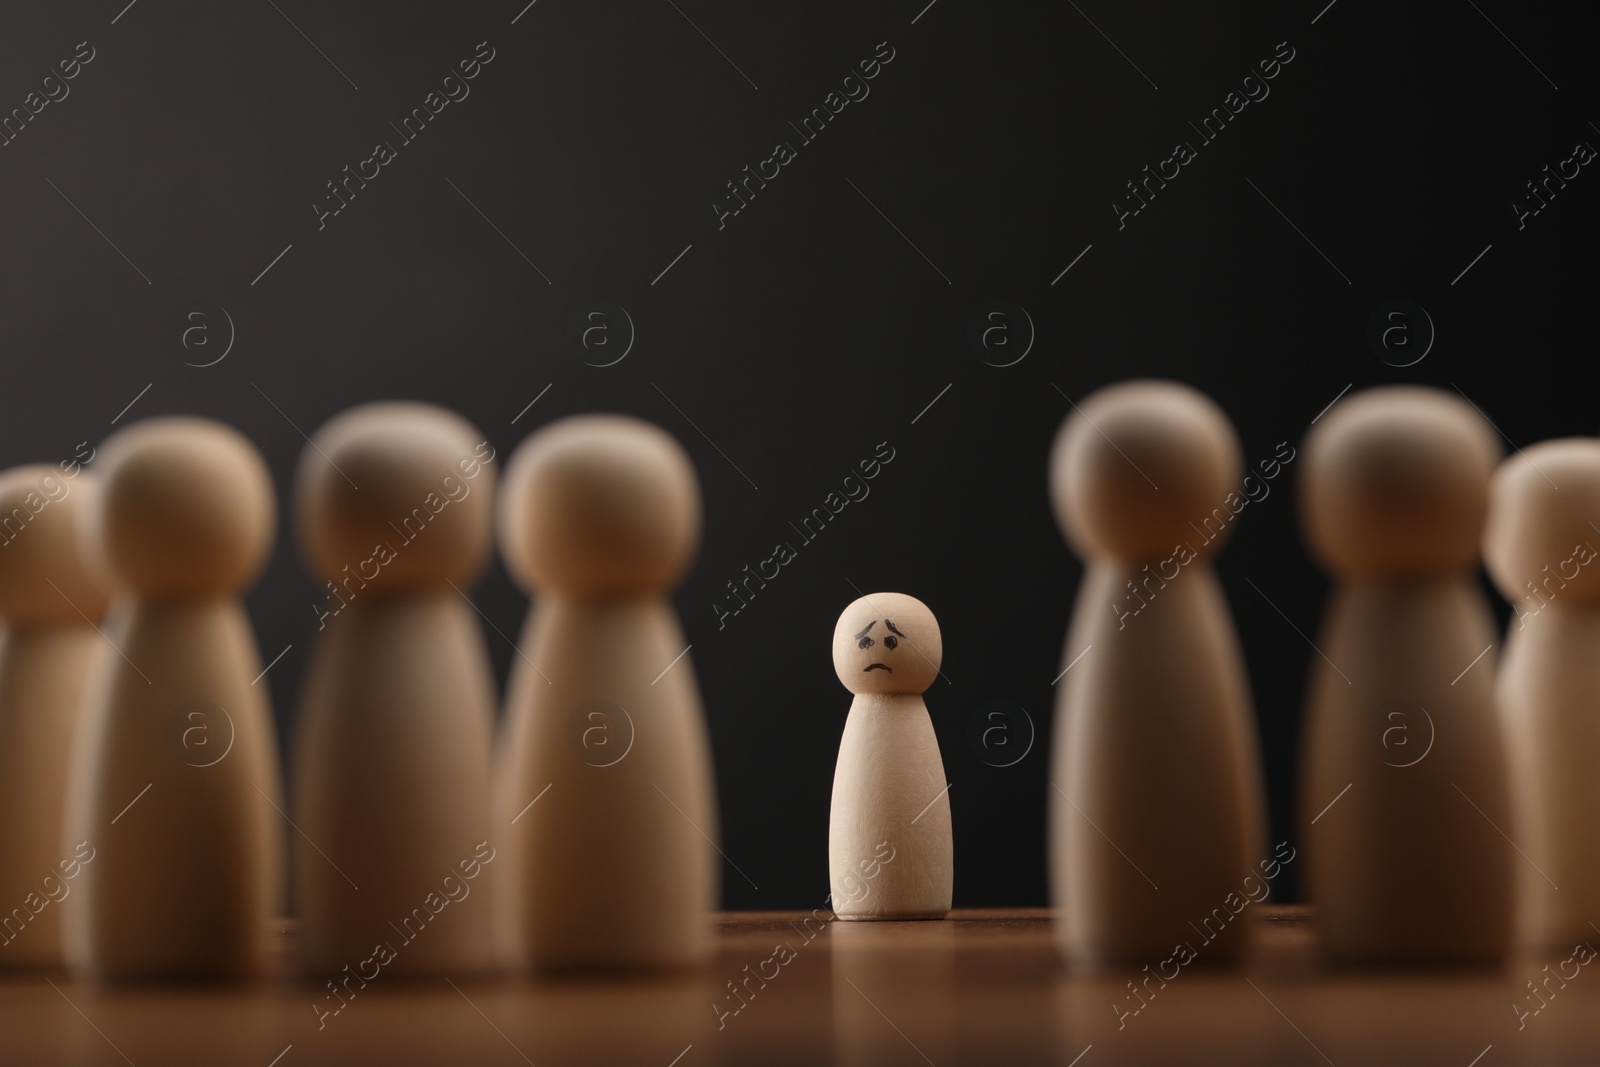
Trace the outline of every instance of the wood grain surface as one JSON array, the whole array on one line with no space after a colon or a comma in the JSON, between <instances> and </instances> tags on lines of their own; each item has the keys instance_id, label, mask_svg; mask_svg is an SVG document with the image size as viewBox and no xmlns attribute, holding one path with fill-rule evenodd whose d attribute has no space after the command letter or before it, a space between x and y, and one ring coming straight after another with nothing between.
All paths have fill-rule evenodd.
<instances>
[{"instance_id":1,"label":"wood grain surface","mask_svg":"<svg viewBox=\"0 0 1600 1067\"><path fill-rule=\"evenodd\" d=\"M1094 1067L1109 1064L1387 1064L1498 1067L1508 1064L1589 1064L1600 1060L1600 971L1578 961L1518 959L1500 971L1329 971L1317 965L1313 921L1305 908L1259 906L1241 916L1254 924L1255 946L1240 969L1207 969L1203 942L1188 965L1150 963L1174 978L1150 979L1143 1008L1126 985L1146 972L1120 969L1092 975L1069 973L1056 958L1049 911L958 910L946 921L861 923L825 922L828 912L735 913L718 916L715 961L704 969L646 979L404 980L379 973L332 1015L326 989L280 980L249 986L156 986L95 988L53 973L0 976L0 1064L300 1066L310 1064L628 1065L690 1067L706 1064L1052 1064ZM286 970L293 930L277 928L280 963ZM1527 990L1528 980L1541 981L1542 1003Z\"/></svg>"}]
</instances>

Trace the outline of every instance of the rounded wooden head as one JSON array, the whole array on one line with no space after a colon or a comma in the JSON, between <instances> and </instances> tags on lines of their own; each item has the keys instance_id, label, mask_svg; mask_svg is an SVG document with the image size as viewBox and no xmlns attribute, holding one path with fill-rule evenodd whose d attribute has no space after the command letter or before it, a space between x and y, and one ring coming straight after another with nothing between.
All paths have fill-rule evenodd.
<instances>
[{"instance_id":1,"label":"rounded wooden head","mask_svg":"<svg viewBox=\"0 0 1600 1067\"><path fill-rule=\"evenodd\" d=\"M890 591L865 595L850 604L839 617L833 637L833 661L838 678L852 693L923 693L936 679L942 659L942 637L934 615L924 603L909 595Z\"/></svg>"},{"instance_id":2,"label":"rounded wooden head","mask_svg":"<svg viewBox=\"0 0 1600 1067\"><path fill-rule=\"evenodd\" d=\"M1498 589L1510 601L1533 609L1546 602L1594 602L1600 599L1600 471L1600 439L1570 438L1539 443L1507 458L1496 471L1490 483L1488 517L1483 537L1485 564Z\"/></svg>"},{"instance_id":3,"label":"rounded wooden head","mask_svg":"<svg viewBox=\"0 0 1600 1067\"><path fill-rule=\"evenodd\" d=\"M1368 389L1335 405L1306 438L1300 501L1302 525L1309 548L1328 570L1349 578L1399 578L1448 575L1475 566L1487 508L1489 480L1503 452L1491 426L1468 402L1440 390L1417 385Z\"/></svg>"},{"instance_id":4,"label":"rounded wooden head","mask_svg":"<svg viewBox=\"0 0 1600 1067\"><path fill-rule=\"evenodd\" d=\"M78 515L87 500L101 489L96 475L81 469L71 478L50 464L15 467L0 474L0 618L13 625L45 625L98 620L106 609L106 594L85 569L76 534Z\"/></svg>"},{"instance_id":5,"label":"rounded wooden head","mask_svg":"<svg viewBox=\"0 0 1600 1067\"><path fill-rule=\"evenodd\" d=\"M276 516L272 480L258 449L241 433L217 421L196 417L162 417L136 423L112 435L101 448L98 466L104 491L86 500L79 529L80 545L94 575L104 574L110 584L141 596L164 598L205 597L238 591L257 574L271 547Z\"/></svg>"},{"instance_id":6,"label":"rounded wooden head","mask_svg":"<svg viewBox=\"0 0 1600 1067\"><path fill-rule=\"evenodd\" d=\"M1184 541L1201 553L1212 550L1232 528L1233 513L1226 504L1230 493L1240 493L1241 447L1228 417L1209 397L1185 385L1172 381L1140 380L1111 385L1090 395L1066 418L1054 441L1050 462L1050 490L1057 521L1069 544L1080 557L1142 562L1166 559ZM1222 517L1206 527L1204 521L1219 512Z\"/></svg>"},{"instance_id":7,"label":"rounded wooden head","mask_svg":"<svg viewBox=\"0 0 1600 1067\"><path fill-rule=\"evenodd\" d=\"M677 586L697 550L701 528L701 493L692 462L674 438L657 426L625 416L585 415L561 419L535 432L516 450L508 466L498 520L501 551L511 575L527 590L544 589L582 598L657 594Z\"/></svg>"},{"instance_id":8,"label":"rounded wooden head","mask_svg":"<svg viewBox=\"0 0 1600 1067\"><path fill-rule=\"evenodd\" d=\"M362 405L339 414L318 430L300 457L295 482L297 530L305 558L323 579L358 577L364 590L395 590L473 581L482 571L492 547L492 519L496 474L491 461L494 453L482 434L461 416L435 405L415 402L379 402Z\"/></svg>"}]
</instances>

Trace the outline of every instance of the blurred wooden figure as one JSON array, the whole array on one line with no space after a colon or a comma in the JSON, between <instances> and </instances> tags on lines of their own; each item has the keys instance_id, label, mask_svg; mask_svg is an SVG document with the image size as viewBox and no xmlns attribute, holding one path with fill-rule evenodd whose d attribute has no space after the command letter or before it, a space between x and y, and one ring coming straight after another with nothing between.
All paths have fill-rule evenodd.
<instances>
[{"instance_id":1,"label":"blurred wooden figure","mask_svg":"<svg viewBox=\"0 0 1600 1067\"><path fill-rule=\"evenodd\" d=\"M1507 831L1527 858L1516 860L1516 939L1529 952L1567 951L1596 936L1590 922L1600 916L1600 777L1594 770L1600 755L1600 563L1600 441L1586 438L1543 442L1504 460L1491 481L1488 518L1483 541L1488 572L1514 608L1496 686L1497 701L1507 747L1513 819Z\"/></svg>"},{"instance_id":2,"label":"blurred wooden figure","mask_svg":"<svg viewBox=\"0 0 1600 1067\"><path fill-rule=\"evenodd\" d=\"M270 550L275 513L272 482L258 450L237 431L208 419L169 416L131 425L106 440L98 464L104 491L84 501L77 528L86 561L112 590L114 624L95 654L69 768L63 843L89 842L96 853L77 878L81 899L61 913L67 965L80 977L114 979L245 977L265 966L269 920L279 915L282 871L279 769L266 686L253 684L263 672L252 630L237 595L257 574Z\"/></svg>"},{"instance_id":3,"label":"blurred wooden figure","mask_svg":"<svg viewBox=\"0 0 1600 1067\"><path fill-rule=\"evenodd\" d=\"M1053 447L1050 468L1051 501L1065 538L1087 565L1063 656L1052 758L1050 868L1058 944L1068 962L1091 967L1158 962L1182 942L1207 963L1232 961L1242 949L1247 922L1237 920L1251 891L1245 881L1265 859L1265 804L1252 706L1236 630L1210 559L1242 509L1240 445L1225 415L1208 397L1175 382L1133 380L1091 394L1064 422Z\"/></svg>"},{"instance_id":4,"label":"blurred wooden figure","mask_svg":"<svg viewBox=\"0 0 1600 1067\"><path fill-rule=\"evenodd\" d=\"M667 595L681 580L699 545L702 505L694 468L678 443L656 426L619 416L569 417L543 428L518 447L507 470L498 521L502 555L515 580L535 596L513 665L497 768L495 826L507 839L497 937L513 967L543 970L663 968L703 961L710 953L709 911L716 905L718 829L709 741L687 643Z\"/></svg>"},{"instance_id":5,"label":"blurred wooden figure","mask_svg":"<svg viewBox=\"0 0 1600 1067\"><path fill-rule=\"evenodd\" d=\"M1324 953L1331 962L1358 964L1468 964L1498 962L1510 946L1513 849L1500 832L1511 827L1505 755L1494 706L1494 621L1476 579L1491 476L1502 452L1494 430L1472 406L1454 395L1426 387L1400 386L1360 392L1334 406L1306 438L1301 506L1308 547L1335 579L1312 664L1304 731L1299 809L1310 899L1318 908Z\"/></svg>"},{"instance_id":6,"label":"blurred wooden figure","mask_svg":"<svg viewBox=\"0 0 1600 1067\"><path fill-rule=\"evenodd\" d=\"M843 732L833 781L829 838L830 906L840 919L943 919L952 907L953 851L949 788L936 736L922 695L938 675L942 654L941 632L931 611L918 598L888 591L864 596L850 604L837 621L831 647L837 677L854 696Z\"/></svg>"},{"instance_id":7,"label":"blurred wooden figure","mask_svg":"<svg viewBox=\"0 0 1600 1067\"><path fill-rule=\"evenodd\" d=\"M84 570L75 535L76 514L99 487L95 476L73 465L17 467L0 474L0 711L0 910L0 968L61 966L59 919L85 855L92 860L93 847L62 846L62 812L69 753L89 662L101 639L95 628L105 611L106 596Z\"/></svg>"},{"instance_id":8,"label":"blurred wooden figure","mask_svg":"<svg viewBox=\"0 0 1600 1067\"><path fill-rule=\"evenodd\" d=\"M466 596L492 551L493 450L475 428L454 413L426 403L363 404L322 426L303 452L296 477L297 525L304 556L327 588L318 610L317 643L302 693L293 782L295 836L295 898L300 919L301 961L309 976L344 981L340 968L353 966L359 983L377 973L465 973L492 968L490 885L495 838L489 824L489 772L495 696L491 668L475 609ZM389 949L365 964L380 942Z\"/></svg>"}]
</instances>

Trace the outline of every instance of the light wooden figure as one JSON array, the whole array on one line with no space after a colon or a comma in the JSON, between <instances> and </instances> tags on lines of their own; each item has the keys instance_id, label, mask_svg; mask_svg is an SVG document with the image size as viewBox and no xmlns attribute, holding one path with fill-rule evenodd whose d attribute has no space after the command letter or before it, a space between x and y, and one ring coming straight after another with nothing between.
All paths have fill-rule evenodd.
<instances>
[{"instance_id":1,"label":"light wooden figure","mask_svg":"<svg viewBox=\"0 0 1600 1067\"><path fill-rule=\"evenodd\" d=\"M113 624L95 654L69 766L63 847L87 840L95 852L78 877L78 898L62 911L63 946L68 965L79 977L112 979L245 977L264 970L270 919L280 915L282 873L279 769L266 686L252 684L262 671L253 632L237 596L259 571L271 545L275 511L271 476L255 447L235 430L210 420L170 416L134 424L106 440L98 463L104 491L84 501L77 528L84 557L113 593Z\"/></svg>"},{"instance_id":2,"label":"light wooden figure","mask_svg":"<svg viewBox=\"0 0 1600 1067\"><path fill-rule=\"evenodd\" d=\"M660 428L627 417L595 415L566 418L541 429L519 447L508 466L498 519L502 555L514 578L535 596L513 665L497 768L495 828L507 841L498 938L512 966L542 970L663 968L700 962L710 954L709 913L717 898L717 819L709 742L687 643L666 594L678 584L698 548L702 507L695 471L681 447Z\"/></svg>"},{"instance_id":3,"label":"light wooden figure","mask_svg":"<svg viewBox=\"0 0 1600 1067\"><path fill-rule=\"evenodd\" d=\"M343 413L321 428L303 451L296 479L297 523L304 556L325 585L318 613L317 642L302 693L294 770L295 890L303 965L309 976L343 984L353 972L359 987L378 973L468 973L493 967L490 891L496 868L477 853L493 857L498 837L489 827L489 778L495 695L491 668L476 612L465 592L481 574L492 549L494 450L474 427L452 412L423 403L370 403Z\"/></svg>"},{"instance_id":4,"label":"light wooden figure","mask_svg":"<svg viewBox=\"0 0 1600 1067\"><path fill-rule=\"evenodd\" d=\"M1437 389L1402 385L1359 392L1332 408L1306 438L1300 503L1307 546L1335 581L1314 654L1303 733L1299 812L1309 898L1318 908L1324 954L1334 964L1490 964L1504 957L1510 938L1513 849L1500 832L1511 827L1505 753L1493 702L1494 624L1476 576L1490 480L1502 450L1491 426L1469 403Z\"/></svg>"},{"instance_id":5,"label":"light wooden figure","mask_svg":"<svg viewBox=\"0 0 1600 1067\"><path fill-rule=\"evenodd\" d=\"M837 677L854 696L842 735L833 783L829 839L830 906L841 920L941 919L951 910L953 884L953 847L949 789L937 739L922 695L938 676L943 644L936 618L922 601L902 593L882 592L861 597L846 608L836 624L831 650Z\"/></svg>"},{"instance_id":6,"label":"light wooden figure","mask_svg":"<svg viewBox=\"0 0 1600 1067\"><path fill-rule=\"evenodd\" d=\"M98 488L96 477L73 464L70 470L44 465L17 467L0 474L0 700L0 969L61 966L59 918L74 887L83 856L93 856L93 848L62 850L62 809L69 753L88 664L101 639L94 628L105 611L106 597L83 568L75 536L75 514Z\"/></svg>"},{"instance_id":7,"label":"light wooden figure","mask_svg":"<svg viewBox=\"0 0 1600 1067\"><path fill-rule=\"evenodd\" d=\"M1266 820L1258 745L1244 664L1234 624L1210 559L1242 510L1240 445L1224 413L1206 396L1175 382L1133 380L1097 391L1066 419L1054 443L1050 468L1051 501L1065 538L1086 564L1062 661L1052 759L1050 870L1059 949L1071 964L1085 966L1156 964L1182 942L1205 963L1224 963L1239 956L1249 920L1238 918L1261 883Z\"/></svg>"},{"instance_id":8,"label":"light wooden figure","mask_svg":"<svg viewBox=\"0 0 1600 1067\"><path fill-rule=\"evenodd\" d=\"M1516 858L1516 940L1530 952L1567 952L1596 935L1589 922L1600 920L1600 777L1594 770L1600 755L1600 550L1600 441L1585 438L1548 441L1505 459L1491 481L1488 519L1483 542L1488 570L1513 610L1495 690L1507 747L1513 819L1507 831L1527 858Z\"/></svg>"}]
</instances>

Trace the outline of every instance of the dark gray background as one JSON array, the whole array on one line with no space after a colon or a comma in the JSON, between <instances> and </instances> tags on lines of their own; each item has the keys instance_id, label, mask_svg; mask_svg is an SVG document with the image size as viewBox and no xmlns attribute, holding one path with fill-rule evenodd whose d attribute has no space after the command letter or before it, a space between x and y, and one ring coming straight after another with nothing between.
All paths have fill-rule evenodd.
<instances>
[{"instance_id":1,"label":"dark gray background","mask_svg":"<svg viewBox=\"0 0 1600 1067\"><path fill-rule=\"evenodd\" d=\"M369 398L420 397L462 411L503 453L552 418L593 409L629 412L669 428L694 456L707 498L705 548L679 598L716 748L723 831L728 907L819 906L827 891L825 827L836 743L849 703L828 658L832 624L857 587L917 594L941 619L947 676L927 696L953 787L958 905L1042 904L1051 688L1079 569L1057 535L1045 498L1046 451L1068 402L1128 376L1175 376L1212 394L1237 421L1247 463L1268 457L1347 387L1420 380L1462 389L1518 444L1596 429L1577 356L1588 356L1596 182L1586 169L1521 231L1508 202L1580 140L1598 143L1588 42L1551 4L1167 3L994 5L964 1L747 5L715 0L453 4L115 1L8 9L0 19L0 108L13 108L85 39L97 55L0 155L0 301L6 326L0 462L58 461L136 418L198 412L232 422L263 448L282 496L307 431ZM1290 834L1296 731L1309 646L1287 622L1313 633L1325 589L1294 529L1294 465L1247 511L1219 563L1252 671L1277 840ZM249 603L264 661L292 647L268 676L285 741L315 619L316 589L284 536ZM823 535L720 632L711 602L883 440L897 457ZM1297 56L1147 209L1120 230L1110 204L1284 40ZM896 53L871 86L720 232L712 202L884 40ZM320 233L310 204L431 90L485 39L496 59ZM1386 365L1365 338L1373 310L1396 298L1424 306L1438 332L1427 358L1403 371ZM1038 336L1021 363L989 367L967 341L970 317L996 299L1025 307ZM1025 708L1040 736L1015 766L991 767L968 742L968 720L990 700ZM638 340L619 365L586 367L577 322L603 306L626 307ZM200 300L226 308L237 338L223 362L179 344L183 317ZM494 626L514 636L527 605L497 566L475 593ZM513 650L485 629L502 680Z\"/></svg>"}]
</instances>

